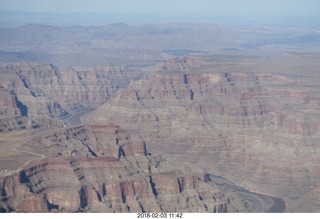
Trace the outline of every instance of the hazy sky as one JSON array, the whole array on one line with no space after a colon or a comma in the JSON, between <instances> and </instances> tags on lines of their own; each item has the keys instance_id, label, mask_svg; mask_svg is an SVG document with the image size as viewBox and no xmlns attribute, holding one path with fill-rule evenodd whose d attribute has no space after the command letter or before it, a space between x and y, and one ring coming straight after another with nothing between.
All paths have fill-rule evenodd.
<instances>
[{"instance_id":1,"label":"hazy sky","mask_svg":"<svg viewBox=\"0 0 320 219\"><path fill-rule=\"evenodd\" d=\"M0 10L13 11L42 12L64 13L77 12L115 13L128 14L145 14L177 16L193 15L196 16L200 15L205 16L295 16L320 15L320 0L0 0Z\"/></svg>"}]
</instances>

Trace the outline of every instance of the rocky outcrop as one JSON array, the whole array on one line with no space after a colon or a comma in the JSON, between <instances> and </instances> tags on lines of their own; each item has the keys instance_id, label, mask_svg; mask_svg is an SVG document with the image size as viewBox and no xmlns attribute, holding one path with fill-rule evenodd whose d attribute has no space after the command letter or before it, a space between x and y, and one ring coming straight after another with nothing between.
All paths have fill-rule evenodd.
<instances>
[{"instance_id":1,"label":"rocky outcrop","mask_svg":"<svg viewBox=\"0 0 320 219\"><path fill-rule=\"evenodd\" d=\"M151 150L167 154L167 158L176 165L187 165L191 162L194 168L200 170L215 169L218 173L257 191L263 187L271 194L284 196L287 202L294 206L300 196L312 190L304 185L318 186L319 180L312 163L316 162L319 153L318 142L320 138L320 130L316 119L320 117L319 104L319 94L316 88L320 83L318 78L311 75L307 77L267 72L263 69L257 69L257 73L247 73L238 66L238 72L219 72L222 68L216 66L216 62L207 57L203 59L199 57L190 57L183 59L175 59L158 66L158 70L150 80L141 80L132 82L128 88L118 93L112 100L101 107L91 115L91 123L116 122L129 129L139 129ZM314 211L314 207L310 206L309 210ZM246 70L249 66L254 64L247 63ZM292 207L288 211L295 211Z\"/></svg>"},{"instance_id":2,"label":"rocky outcrop","mask_svg":"<svg viewBox=\"0 0 320 219\"><path fill-rule=\"evenodd\" d=\"M97 107L108 101L115 93L118 89L127 87L131 79L137 79L141 77L142 73L138 71L119 66L113 66L76 70L71 68L59 69L52 65L39 65L28 63L1 63L0 68L1 79L0 80L1 103L0 114L1 118L5 118L5 120L1 120L2 131L15 130L23 128L39 127L43 125L35 125L19 124L24 123L17 116L29 117L22 119L31 123L38 123L41 119L33 119L36 117L45 117L59 119L65 119Z\"/></svg>"},{"instance_id":3,"label":"rocky outcrop","mask_svg":"<svg viewBox=\"0 0 320 219\"><path fill-rule=\"evenodd\" d=\"M116 159L124 158L128 156L146 156L147 154L146 143L141 140L141 136L133 136L128 140L127 133L123 129L116 125L112 124L110 125L102 125L80 126L64 129L60 132L56 132L49 136L41 137L41 146L48 151L48 154L56 156L77 157L98 157L108 155L113 157Z\"/></svg>"},{"instance_id":4,"label":"rocky outcrop","mask_svg":"<svg viewBox=\"0 0 320 219\"><path fill-rule=\"evenodd\" d=\"M245 211L249 212L266 211L269 207L271 201L266 196L262 204L256 201L259 197L244 193L234 192L232 187L218 184L200 175L196 175L187 169L181 169L177 166L172 166L162 155L150 153L148 146L143 138L114 124L102 125L81 126L65 129L36 137L35 142L47 150L46 158L35 160L19 172L0 176L1 197L0 208L2 212L160 212L230 212Z\"/></svg>"},{"instance_id":5,"label":"rocky outcrop","mask_svg":"<svg viewBox=\"0 0 320 219\"><path fill-rule=\"evenodd\" d=\"M0 107L0 115L3 119L3 117L8 117L18 115L20 115L19 108L18 110L17 102L14 95L7 89L0 85L0 94L1 98Z\"/></svg>"},{"instance_id":6,"label":"rocky outcrop","mask_svg":"<svg viewBox=\"0 0 320 219\"><path fill-rule=\"evenodd\" d=\"M16 171L5 172L0 175L1 201L0 210L6 212L44 211L73 212L256 212L265 212L278 207L273 205L280 200L281 211L318 211L319 181L319 152L320 130L317 122L320 115L319 104L319 80L316 76L302 77L294 73L282 74L258 68L255 73L247 69L255 69L259 60L252 60L240 65L234 60L215 60L211 57L189 57L171 60L157 66L156 71L143 79L131 81L128 86L115 92L111 99L88 116L86 124L72 126L41 132L16 148L14 152L29 153L38 158L28 161ZM66 110L70 105L58 100ZM75 99L79 98L71 95Z\"/></svg>"}]
</instances>

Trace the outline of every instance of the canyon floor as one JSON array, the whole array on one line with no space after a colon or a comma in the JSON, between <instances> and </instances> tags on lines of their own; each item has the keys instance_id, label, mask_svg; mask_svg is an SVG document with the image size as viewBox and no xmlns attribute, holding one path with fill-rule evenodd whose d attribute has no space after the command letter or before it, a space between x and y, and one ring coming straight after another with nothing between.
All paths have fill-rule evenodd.
<instances>
[{"instance_id":1,"label":"canyon floor","mask_svg":"<svg viewBox=\"0 0 320 219\"><path fill-rule=\"evenodd\" d=\"M233 29L216 26L186 26L163 25L156 28L151 26L134 27L119 24L97 28L69 27L74 35L70 36L66 27L57 27L32 25L1 30L0 100L0 212L319 212L320 200L320 95L319 28L289 28L285 31L279 28L244 28ZM26 34L35 30L40 34L34 43L36 47L28 48L30 37L10 37L18 32ZM46 41L41 33L51 33L50 41ZM187 34L186 42L177 39ZM89 34L89 42L82 41Z\"/></svg>"}]
</instances>

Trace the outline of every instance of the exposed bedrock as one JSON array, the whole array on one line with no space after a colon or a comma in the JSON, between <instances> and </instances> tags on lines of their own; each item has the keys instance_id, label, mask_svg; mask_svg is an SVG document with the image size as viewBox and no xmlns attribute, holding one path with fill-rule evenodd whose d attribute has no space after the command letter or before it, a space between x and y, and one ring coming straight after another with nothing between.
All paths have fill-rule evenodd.
<instances>
[{"instance_id":1,"label":"exposed bedrock","mask_svg":"<svg viewBox=\"0 0 320 219\"><path fill-rule=\"evenodd\" d=\"M171 163L178 165L189 165L196 171L211 170L253 190L272 195L284 197L288 204L287 211L318 211L320 178L318 173L320 169L318 160L319 156L320 129L318 121L320 117L319 93L317 89L320 83L316 77L300 77L263 71L255 73L231 72L215 72L206 59L188 57L180 60L175 59L158 66L158 70L150 80L133 81L127 89L121 91L110 101L91 114L91 123L116 122L126 129L139 129L151 151L156 151L166 154ZM295 208L303 203L303 208Z\"/></svg>"},{"instance_id":2,"label":"exposed bedrock","mask_svg":"<svg viewBox=\"0 0 320 219\"><path fill-rule=\"evenodd\" d=\"M40 133L16 149L40 154L46 157L32 161L15 173L2 174L0 180L1 195L0 210L21 212L25 211L98 212L173 212L264 212L270 210L278 198L285 200L285 212L319 212L320 182L319 148L320 136L319 124L320 112L319 80L312 76L306 77L263 70L249 73L245 71L222 71L220 65L234 66L234 62L216 62L210 58L194 57L185 58L169 60L157 66L156 71L150 73L147 78L131 81L113 94L107 102L101 106L89 97L90 103L98 108L87 117L87 125L70 126ZM7 113L25 118L13 100L15 95L28 109L28 114L33 111L28 102L23 102L22 94L11 92L10 87L3 83L3 91L9 109ZM68 111L73 103L71 99L83 100L64 90L70 104L64 102L56 95L61 108ZM42 94L26 82L30 90L28 96L32 98L31 89L36 96ZM74 78L75 85L82 80ZM77 74L70 70L69 76Z\"/></svg>"},{"instance_id":3,"label":"exposed bedrock","mask_svg":"<svg viewBox=\"0 0 320 219\"><path fill-rule=\"evenodd\" d=\"M121 66L111 66L81 69L77 70L70 68L59 69L52 65L46 64L40 65L22 62L23 63L0 63L0 70L1 77L0 82L0 117L1 131L8 131L26 128L36 128L31 125L26 125L23 121L19 120L19 116L23 116L30 123L37 122L36 116L47 116L49 121L51 119L65 119L86 111L91 110L101 105L109 100L119 88L124 88L128 86L130 80L142 78L142 72ZM17 124L13 121L17 118ZM24 124L19 126L20 122ZM10 122L7 121L10 117Z\"/></svg>"},{"instance_id":4,"label":"exposed bedrock","mask_svg":"<svg viewBox=\"0 0 320 219\"><path fill-rule=\"evenodd\" d=\"M159 154L151 154L143 138L125 130L114 124L102 126L82 126L64 129L60 132L44 135L36 138L43 140L41 144L51 157L32 161L25 169L10 175L0 177L1 198L0 207L4 212L133 212L233 212L239 211L252 212L267 211L272 204L272 199L248 193L241 193L234 191L232 187L216 183L199 174L195 174L190 170L173 166ZM72 138L74 141L64 142L67 138ZM60 150L50 150L55 148Z\"/></svg>"}]
</instances>

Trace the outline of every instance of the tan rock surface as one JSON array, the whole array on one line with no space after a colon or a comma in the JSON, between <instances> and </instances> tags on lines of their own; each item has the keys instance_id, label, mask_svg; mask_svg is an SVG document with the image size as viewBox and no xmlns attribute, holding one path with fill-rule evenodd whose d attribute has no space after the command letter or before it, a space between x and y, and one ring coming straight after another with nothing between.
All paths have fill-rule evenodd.
<instances>
[{"instance_id":1,"label":"tan rock surface","mask_svg":"<svg viewBox=\"0 0 320 219\"><path fill-rule=\"evenodd\" d=\"M43 140L40 145L48 151L47 156L52 158L45 158L32 161L25 169L7 176L0 176L1 198L0 207L2 211L29 212L76 212L80 211L99 212L206 212L267 211L273 200L264 196L261 203L255 201L261 199L259 196L244 192L240 193L236 191L230 186L225 186L217 184L203 176L197 175L186 169L177 169L159 155L151 155L148 151L148 147L142 137L126 131L117 125L112 124L103 126L82 126L65 129L59 132L52 132L52 134L38 136ZM65 138L73 138L74 141L64 142ZM60 153L53 150L59 148ZM69 153L72 148L73 153Z\"/></svg>"},{"instance_id":2,"label":"tan rock surface","mask_svg":"<svg viewBox=\"0 0 320 219\"><path fill-rule=\"evenodd\" d=\"M130 80L142 77L142 72L124 67L120 66L111 66L81 69L77 70L70 68L59 69L52 65L47 64L39 65L30 63L23 62L19 63L0 63L0 70L1 77L0 82L0 89L1 94L0 99L0 131L8 131L35 128L44 127L63 127L63 121L56 121L64 119L66 123L70 117L70 123L78 123L76 115L92 110L106 102L112 97L119 88L124 88L129 84Z\"/></svg>"},{"instance_id":3,"label":"tan rock surface","mask_svg":"<svg viewBox=\"0 0 320 219\"><path fill-rule=\"evenodd\" d=\"M6 212L79 212L160 212L264 212L274 209L274 204L279 205L279 211L297 212L319 212L319 152L320 132L318 120L320 116L319 99L319 78L311 69L317 69L318 63L307 63L305 76L301 76L297 70L290 71L290 65L295 66L297 57L284 59L291 63L271 67L277 71L264 68L274 60L248 58L239 60L235 58L216 60L212 57L189 56L185 58L169 60L159 65L143 79L133 80L113 94L107 102L87 116L87 124L44 130L15 146L13 157L26 153L30 159L8 172L2 172L0 176L1 199L0 210ZM67 83L74 81L74 88L80 88L77 94L62 88L65 95L56 95L60 108L74 112L91 104L97 106L103 102L100 98L95 99L90 89L97 91L95 86L82 85L69 68ZM8 93L5 89L4 96L8 107L15 108ZM38 88L36 97L28 96L31 100L44 98ZM79 108L74 103L84 99L88 101ZM82 72L81 76L91 81L91 76ZM44 79L34 79L36 84L41 84ZM8 90L8 81L2 85ZM9 140L0 143L12 144ZM35 70L31 75L38 75ZM83 93L81 89L89 89Z\"/></svg>"},{"instance_id":4,"label":"tan rock surface","mask_svg":"<svg viewBox=\"0 0 320 219\"><path fill-rule=\"evenodd\" d=\"M238 72L223 72L223 67L214 68L215 62L211 65L209 59L205 58L200 62L198 56L194 59L190 57L186 59L169 61L158 67L158 72L148 81L133 81L128 89L122 91L111 101L101 107L91 115L92 122L116 121L123 126L130 129L137 128L141 130L146 141L150 146L150 150L168 154L168 160L177 165L192 165L195 171L207 171L214 170L217 175L221 175L253 190L262 193L283 197L288 204L287 211L299 211L295 206L302 202L310 203L301 211L318 211L314 199L310 200L304 196L320 185L318 172L319 168L318 160L320 136L318 120L320 113L318 88L320 84L319 77L307 71L305 77L297 76L295 72L283 74L268 72L264 69L257 68L256 73L248 73L241 71L242 67L236 64ZM253 61L245 64L245 69L257 64ZM305 68L314 69L317 64ZM230 65L226 65L225 70L230 70Z\"/></svg>"}]
</instances>

